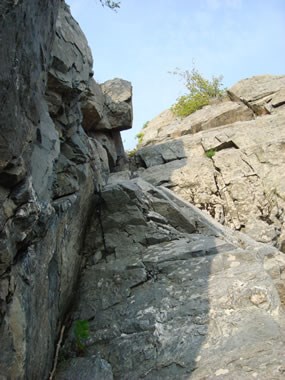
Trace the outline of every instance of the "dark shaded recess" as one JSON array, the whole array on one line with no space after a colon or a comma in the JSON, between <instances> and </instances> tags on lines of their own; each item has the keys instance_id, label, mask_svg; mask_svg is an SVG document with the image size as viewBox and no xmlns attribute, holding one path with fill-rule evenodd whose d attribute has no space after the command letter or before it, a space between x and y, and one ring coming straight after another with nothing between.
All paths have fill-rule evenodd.
<instances>
[{"instance_id":1,"label":"dark shaded recess","mask_svg":"<svg viewBox=\"0 0 285 380\"><path fill-rule=\"evenodd\" d=\"M216 152L226 149L234 148L235 149L239 149L239 147L231 140L226 142L225 142L221 144L214 148L214 149Z\"/></svg>"}]
</instances>

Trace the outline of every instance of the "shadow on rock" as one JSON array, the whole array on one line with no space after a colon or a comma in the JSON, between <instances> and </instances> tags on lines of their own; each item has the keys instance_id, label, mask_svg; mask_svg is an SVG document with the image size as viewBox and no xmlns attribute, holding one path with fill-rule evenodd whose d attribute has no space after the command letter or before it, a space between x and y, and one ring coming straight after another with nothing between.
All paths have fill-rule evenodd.
<instances>
[{"instance_id":1,"label":"shadow on rock","mask_svg":"<svg viewBox=\"0 0 285 380\"><path fill-rule=\"evenodd\" d=\"M260 375L270 378L273 372L281 380L283 343L281 303L274 281L264 269L264 262L272 273L277 273L285 262L283 255L272 261L273 254L277 256L277 249L262 245L239 233L222 226L209 216L185 201L163 186L154 186L142 179L120 180L117 172L99 195L85 243L84 253L86 260L71 317L73 325L66 338L61 354L63 360L59 366L56 379L65 379L68 371L68 379L87 379L79 375L91 360L94 370L104 379L214 379L220 377L230 379L249 379ZM79 348L74 327L77 321L88 321L88 333ZM76 367L76 372L69 373L71 366Z\"/></svg>"}]
</instances>

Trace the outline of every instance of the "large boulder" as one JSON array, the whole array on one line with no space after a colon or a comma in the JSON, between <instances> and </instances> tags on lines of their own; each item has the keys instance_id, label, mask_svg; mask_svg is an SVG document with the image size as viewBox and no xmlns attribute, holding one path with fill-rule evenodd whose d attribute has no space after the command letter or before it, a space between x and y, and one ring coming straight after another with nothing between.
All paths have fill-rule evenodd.
<instances>
[{"instance_id":1,"label":"large boulder","mask_svg":"<svg viewBox=\"0 0 285 380\"><path fill-rule=\"evenodd\" d=\"M132 121L133 117L132 112L132 87L130 82L117 78L104 82L101 86L103 92L105 96L105 101L104 116L102 121L97 125L97 130L120 130L120 131L132 128Z\"/></svg>"}]
</instances>

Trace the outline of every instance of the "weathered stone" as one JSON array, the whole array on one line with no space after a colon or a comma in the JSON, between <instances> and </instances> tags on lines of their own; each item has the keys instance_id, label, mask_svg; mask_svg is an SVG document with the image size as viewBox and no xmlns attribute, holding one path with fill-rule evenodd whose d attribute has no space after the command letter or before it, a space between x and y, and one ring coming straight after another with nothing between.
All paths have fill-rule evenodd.
<instances>
[{"instance_id":1,"label":"weathered stone","mask_svg":"<svg viewBox=\"0 0 285 380\"><path fill-rule=\"evenodd\" d=\"M62 106L63 102L62 95L51 90L47 90L45 96L48 106L48 110L51 117L55 117L59 115L60 111L62 110Z\"/></svg>"},{"instance_id":2,"label":"weathered stone","mask_svg":"<svg viewBox=\"0 0 285 380\"><path fill-rule=\"evenodd\" d=\"M178 140L173 142L157 145L153 147L146 147L139 150L135 157L142 161L145 167L150 167L158 165L177 160L180 160L186 157L183 147Z\"/></svg>"},{"instance_id":3,"label":"weathered stone","mask_svg":"<svg viewBox=\"0 0 285 380\"><path fill-rule=\"evenodd\" d=\"M80 357L69 360L64 363L58 371L56 376L56 380L87 380L92 379L109 380L113 380L113 376L110 364L104 360L103 360L95 356L90 358L80 358Z\"/></svg>"},{"instance_id":4,"label":"weathered stone","mask_svg":"<svg viewBox=\"0 0 285 380\"><path fill-rule=\"evenodd\" d=\"M242 80L228 90L229 95L232 100L238 100L243 102L249 106L257 115L262 115L274 112L276 108L284 104L285 102L284 92L285 86L285 76L280 76L265 75L261 76L257 76L249 78Z\"/></svg>"},{"instance_id":5,"label":"weathered stone","mask_svg":"<svg viewBox=\"0 0 285 380\"><path fill-rule=\"evenodd\" d=\"M104 83L100 85L105 96L105 101L104 114L102 119L99 123L96 128L98 130L124 130L132 128L132 87L130 82L121 79L115 78Z\"/></svg>"},{"instance_id":6,"label":"weathered stone","mask_svg":"<svg viewBox=\"0 0 285 380\"><path fill-rule=\"evenodd\" d=\"M283 379L284 375L284 353L285 257L272 244L285 250L284 213L285 192L284 169L284 77L259 77L243 84L231 93L232 100L206 107L183 121L167 112L144 129L143 143L160 142L158 146L142 148L136 156L136 172L109 173L125 167L125 155L119 131L130 127L132 119L130 82L117 79L105 83L100 87L92 78L92 57L85 38L64 2L32 0L28 2L6 1L0 5L1 37L4 52L0 57L1 134L0 139L0 337L0 377L4 379L48 379L54 362L59 332L66 328L56 379L188 379L235 378ZM78 319L90 325L86 335L79 337L73 327ZM270 243L266 245L258 243L248 236L221 225L216 220L247 233L259 241ZM201 208L196 208L167 188L154 185L166 185ZM252 110L259 114L275 114L253 120Z\"/></svg>"},{"instance_id":7,"label":"weathered stone","mask_svg":"<svg viewBox=\"0 0 285 380\"><path fill-rule=\"evenodd\" d=\"M244 104L228 101L212 105L206 106L187 117L182 119L174 116L170 110L165 111L153 120L149 122L142 132L143 136L142 142L139 146L144 146L153 143L163 142L177 138L184 135L197 133L197 132L218 127L222 125L229 124L239 121L244 121L254 119L254 113Z\"/></svg>"},{"instance_id":8,"label":"weathered stone","mask_svg":"<svg viewBox=\"0 0 285 380\"><path fill-rule=\"evenodd\" d=\"M64 196L70 195L79 191L79 184L76 166L69 161L64 155L60 155L57 165L57 174L55 182L53 184L53 200Z\"/></svg>"},{"instance_id":9,"label":"weathered stone","mask_svg":"<svg viewBox=\"0 0 285 380\"><path fill-rule=\"evenodd\" d=\"M130 82L117 78L104 82L101 86L102 90L106 97L109 97L112 102L118 103L125 102L127 103L131 101L132 93L132 87Z\"/></svg>"},{"instance_id":10,"label":"weathered stone","mask_svg":"<svg viewBox=\"0 0 285 380\"><path fill-rule=\"evenodd\" d=\"M62 2L56 23L56 30L55 39L52 50L52 64L49 70L49 83L48 87L56 93L75 92L84 91L88 89L89 79L93 74L92 69L92 64L93 62L91 52L86 39L78 24L73 18L70 13L70 8Z\"/></svg>"},{"instance_id":11,"label":"weathered stone","mask_svg":"<svg viewBox=\"0 0 285 380\"><path fill-rule=\"evenodd\" d=\"M50 47L52 42L54 26L59 4L58 0L40 2L33 0L27 3L6 1L1 4L0 20L1 24L0 32L1 48L0 66L1 68L0 87L1 109L0 156L0 168L1 172L12 160L17 159L30 148L30 142L34 141L36 129L39 123L42 105L42 96L45 90L47 69L50 61ZM23 48L29 43L29 48Z\"/></svg>"},{"instance_id":12,"label":"weathered stone","mask_svg":"<svg viewBox=\"0 0 285 380\"><path fill-rule=\"evenodd\" d=\"M87 266L83 271L71 320L89 320L89 335L80 354L88 362L99 350L102 359L108 361L115 378L126 379L134 378L159 379L217 378L222 375L232 379L246 379L248 374L256 373L259 378L271 377L272 372L277 379L282 379L283 352L285 343L283 330L284 318L280 299L284 293L279 283L278 271L285 263L284 254L278 253L278 261L268 252L265 256L265 247L216 223L193 206L182 200L169 190L156 188L138 178L106 186L102 194L104 201L101 205L100 214L94 213L86 241ZM169 219L152 208L162 200L172 207L171 202L176 204L177 212L181 215L180 222L176 218L176 227L169 228L169 222L174 222L169 214ZM62 350L62 355L71 356L78 355L74 336L71 329ZM97 236L94 243L94 227L98 222L103 226L102 236ZM194 231L184 232L186 219L197 227ZM68 376L71 366L64 369L64 363L59 370L60 376ZM97 252L102 250L104 245L108 247L107 255L100 259ZM156 240L144 239L151 234ZM274 350L270 347L273 340ZM120 229L116 228L120 220ZM119 207L124 202L125 208ZM263 268L264 256L266 260Z\"/></svg>"},{"instance_id":13,"label":"weathered stone","mask_svg":"<svg viewBox=\"0 0 285 380\"><path fill-rule=\"evenodd\" d=\"M124 168L124 164L127 162L125 153L121 137L120 132L115 130L100 132L98 131L90 133L93 138L99 142L106 151L108 159L109 167L111 172L122 169Z\"/></svg>"},{"instance_id":14,"label":"weathered stone","mask_svg":"<svg viewBox=\"0 0 285 380\"><path fill-rule=\"evenodd\" d=\"M0 361L0 377L4 379L19 379L48 378L53 364L56 344L61 327L70 304L82 262L81 249L94 200L94 193L106 183L110 168L106 151L100 143L87 135L83 129L95 117L102 118L105 98L99 86L92 79L92 57L84 35L70 14L69 9L63 1L32 1L26 2L4 2L0 7L2 53L0 58L1 84L0 88L1 108L1 121L0 203L0 332L1 338ZM91 359L96 368L89 374L112 379L111 372L101 366L107 363ZM117 130L113 137L117 158L124 155L123 147ZM74 374L81 370L87 374L86 365L76 360Z\"/></svg>"},{"instance_id":15,"label":"weathered stone","mask_svg":"<svg viewBox=\"0 0 285 380\"><path fill-rule=\"evenodd\" d=\"M87 90L84 94L81 100L81 108L83 116L83 120L82 122L84 130L87 132L91 130L95 130L98 123L102 118L103 116L105 98L101 89L100 85L96 83L93 78L89 81L89 85Z\"/></svg>"},{"instance_id":16,"label":"weathered stone","mask_svg":"<svg viewBox=\"0 0 285 380\"><path fill-rule=\"evenodd\" d=\"M247 121L230 124L192 135L183 136L174 140L140 149L136 155L137 164L146 167L141 158L147 153L157 165L145 169L141 168L138 172L141 177L155 185L163 185L170 188L214 217L217 221L247 233L255 239L264 242L271 242L281 249L284 238L284 174L282 170L285 161L283 140L285 140L284 130L284 115L281 109L278 113ZM181 152L185 158L163 163L158 152L172 150ZM213 150L213 157L207 158L207 152Z\"/></svg>"},{"instance_id":17,"label":"weathered stone","mask_svg":"<svg viewBox=\"0 0 285 380\"><path fill-rule=\"evenodd\" d=\"M271 101L271 106L275 108L283 106L285 103L285 84L283 89L282 87L273 97Z\"/></svg>"}]
</instances>

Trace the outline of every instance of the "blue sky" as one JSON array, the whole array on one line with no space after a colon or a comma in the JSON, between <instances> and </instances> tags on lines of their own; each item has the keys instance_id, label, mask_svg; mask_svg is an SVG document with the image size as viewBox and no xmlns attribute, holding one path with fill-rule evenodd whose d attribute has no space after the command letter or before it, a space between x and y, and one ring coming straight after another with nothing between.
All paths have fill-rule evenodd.
<instances>
[{"instance_id":1,"label":"blue sky","mask_svg":"<svg viewBox=\"0 0 285 380\"><path fill-rule=\"evenodd\" d=\"M178 77L170 74L176 67L183 69L191 69L193 60L197 69L207 78L222 74L224 78L224 85L229 87L241 79L255 75L266 74L285 74L285 0L121 0L121 9L116 13L100 6L99 0L67 0L74 18L78 21L87 38L93 54L95 79L100 83L113 78L118 77L131 81L133 86L134 121L132 130L123 132L122 138L126 149L132 149L136 144L135 136L140 130L145 122L152 119L165 109L170 107L180 95L185 94L185 89Z\"/></svg>"}]
</instances>

